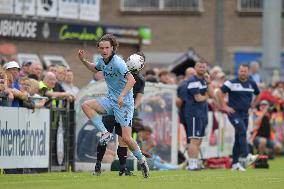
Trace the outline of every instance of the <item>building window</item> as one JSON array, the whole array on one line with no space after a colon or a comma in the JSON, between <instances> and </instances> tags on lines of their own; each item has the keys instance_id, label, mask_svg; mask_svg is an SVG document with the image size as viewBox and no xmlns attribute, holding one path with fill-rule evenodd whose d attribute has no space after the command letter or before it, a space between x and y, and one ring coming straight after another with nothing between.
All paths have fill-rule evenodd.
<instances>
[{"instance_id":1,"label":"building window","mask_svg":"<svg viewBox=\"0 0 284 189\"><path fill-rule=\"evenodd\" d=\"M265 1L261 0L238 0L238 11L241 12L262 12L264 4L263 2ZM284 0L282 0L282 13L284 10Z\"/></svg>"},{"instance_id":2,"label":"building window","mask_svg":"<svg viewBox=\"0 0 284 189\"><path fill-rule=\"evenodd\" d=\"M121 0L121 11L126 12L179 12L199 12L203 11L203 7L202 0Z\"/></svg>"}]
</instances>

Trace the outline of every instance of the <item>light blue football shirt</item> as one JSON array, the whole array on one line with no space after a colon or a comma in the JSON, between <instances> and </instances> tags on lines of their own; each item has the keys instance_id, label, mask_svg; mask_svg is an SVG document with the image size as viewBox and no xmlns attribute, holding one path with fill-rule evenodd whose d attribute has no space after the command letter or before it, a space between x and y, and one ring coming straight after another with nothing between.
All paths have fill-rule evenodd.
<instances>
[{"instance_id":1,"label":"light blue football shirt","mask_svg":"<svg viewBox=\"0 0 284 189\"><path fill-rule=\"evenodd\" d=\"M129 72L129 71L126 64L124 60L115 54L113 54L110 58L110 60L108 64L106 64L101 56L97 58L96 65L96 69L102 71L103 71L105 80L107 84L108 90L108 92L107 97L117 102L118 98L122 91L124 89L127 82L126 76ZM133 90L131 89L126 95L124 98L124 102L130 103L134 103L133 94Z\"/></svg>"}]
</instances>

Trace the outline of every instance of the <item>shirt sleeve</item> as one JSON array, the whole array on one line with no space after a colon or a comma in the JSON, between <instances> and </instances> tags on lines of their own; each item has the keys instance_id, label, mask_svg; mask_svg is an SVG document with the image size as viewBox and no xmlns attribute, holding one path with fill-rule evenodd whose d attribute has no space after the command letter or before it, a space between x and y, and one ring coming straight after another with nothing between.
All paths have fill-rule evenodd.
<instances>
[{"instance_id":1,"label":"shirt sleeve","mask_svg":"<svg viewBox=\"0 0 284 189\"><path fill-rule=\"evenodd\" d=\"M123 61L122 61L118 64L117 65L117 69L119 73L125 77L126 77L128 73L130 73L127 67L125 62Z\"/></svg>"},{"instance_id":2,"label":"shirt sleeve","mask_svg":"<svg viewBox=\"0 0 284 189\"><path fill-rule=\"evenodd\" d=\"M231 87L232 83L230 81L226 81L221 87L222 88L220 88L223 93L229 93L231 91Z\"/></svg>"},{"instance_id":3,"label":"shirt sleeve","mask_svg":"<svg viewBox=\"0 0 284 189\"><path fill-rule=\"evenodd\" d=\"M190 81L187 87L189 94L194 95L192 96L199 94L200 94L200 88L201 84L200 81L192 81L191 83Z\"/></svg>"},{"instance_id":4,"label":"shirt sleeve","mask_svg":"<svg viewBox=\"0 0 284 189\"><path fill-rule=\"evenodd\" d=\"M97 62L95 64L95 68L99 71L103 71L102 66L102 65L101 61L97 60Z\"/></svg>"}]
</instances>

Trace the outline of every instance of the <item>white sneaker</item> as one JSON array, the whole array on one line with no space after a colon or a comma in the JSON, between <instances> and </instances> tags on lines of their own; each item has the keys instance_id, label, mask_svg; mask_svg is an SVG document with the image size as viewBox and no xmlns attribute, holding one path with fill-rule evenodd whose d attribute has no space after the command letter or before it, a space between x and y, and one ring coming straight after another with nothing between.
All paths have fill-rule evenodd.
<instances>
[{"instance_id":1,"label":"white sneaker","mask_svg":"<svg viewBox=\"0 0 284 189\"><path fill-rule=\"evenodd\" d=\"M244 168L244 166L243 168L239 162L234 164L233 163L231 170L236 171L241 171L242 172L247 170Z\"/></svg>"},{"instance_id":2,"label":"white sneaker","mask_svg":"<svg viewBox=\"0 0 284 189\"><path fill-rule=\"evenodd\" d=\"M106 132L107 133L103 134L99 140L100 145L105 145L112 139L113 135L112 133Z\"/></svg>"},{"instance_id":3,"label":"white sneaker","mask_svg":"<svg viewBox=\"0 0 284 189\"><path fill-rule=\"evenodd\" d=\"M139 163L141 167L142 174L144 178L148 178L149 176L149 168L145 157L143 157L139 162Z\"/></svg>"},{"instance_id":4,"label":"white sneaker","mask_svg":"<svg viewBox=\"0 0 284 189\"><path fill-rule=\"evenodd\" d=\"M249 154L248 155L246 158L246 167L250 166L251 165L258 159L259 155L255 155Z\"/></svg>"}]
</instances>

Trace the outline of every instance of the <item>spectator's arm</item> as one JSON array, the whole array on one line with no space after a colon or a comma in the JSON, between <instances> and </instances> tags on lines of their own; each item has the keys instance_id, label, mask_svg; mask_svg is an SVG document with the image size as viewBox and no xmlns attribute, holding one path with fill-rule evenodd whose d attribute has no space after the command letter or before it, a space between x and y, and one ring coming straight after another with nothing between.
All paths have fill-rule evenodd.
<instances>
[{"instance_id":1,"label":"spectator's arm","mask_svg":"<svg viewBox=\"0 0 284 189\"><path fill-rule=\"evenodd\" d=\"M176 106L179 108L181 108L183 104L183 100L181 98L177 97L176 100Z\"/></svg>"},{"instance_id":2,"label":"spectator's arm","mask_svg":"<svg viewBox=\"0 0 284 189\"><path fill-rule=\"evenodd\" d=\"M12 93L14 97L20 99L24 101L27 101L28 99L28 93L24 93L14 88L11 88L9 89L11 93Z\"/></svg>"},{"instance_id":3,"label":"spectator's arm","mask_svg":"<svg viewBox=\"0 0 284 189\"><path fill-rule=\"evenodd\" d=\"M47 96L51 98L55 97L56 98L64 98L65 97L67 98L72 95L67 92L54 92L48 91L44 94Z\"/></svg>"}]
</instances>

